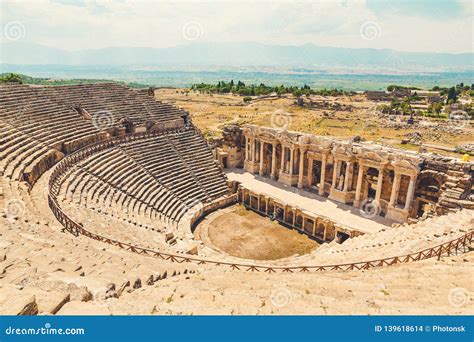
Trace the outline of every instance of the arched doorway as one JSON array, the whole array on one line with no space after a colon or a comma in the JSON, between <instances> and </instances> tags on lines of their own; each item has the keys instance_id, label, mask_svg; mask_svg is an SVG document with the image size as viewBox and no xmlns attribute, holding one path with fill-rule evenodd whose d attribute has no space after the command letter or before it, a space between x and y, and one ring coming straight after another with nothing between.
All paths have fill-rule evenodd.
<instances>
[{"instance_id":1,"label":"arched doorway","mask_svg":"<svg viewBox=\"0 0 474 342\"><path fill-rule=\"evenodd\" d=\"M441 191L441 187L443 183L443 177L438 174L435 174L431 172L420 174L417 183L415 193L415 204L414 208L415 212L413 214L417 217L421 217L430 212L434 211L435 207L438 202Z\"/></svg>"}]
</instances>

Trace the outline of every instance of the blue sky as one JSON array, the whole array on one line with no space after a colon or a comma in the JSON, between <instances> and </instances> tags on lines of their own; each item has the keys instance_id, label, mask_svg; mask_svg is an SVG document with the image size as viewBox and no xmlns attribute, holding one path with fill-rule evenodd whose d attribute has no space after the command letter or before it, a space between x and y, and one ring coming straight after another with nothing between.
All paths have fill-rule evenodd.
<instances>
[{"instance_id":1,"label":"blue sky","mask_svg":"<svg viewBox=\"0 0 474 342\"><path fill-rule=\"evenodd\" d=\"M442 19L461 18L466 14L467 14L465 5L469 5L468 1L464 2L453 0L417 0L413 1L407 0L389 1L391 0L371 0L367 1L367 7L377 14L382 16L386 14L391 15L397 14L404 15L416 15L423 17L437 19Z\"/></svg>"},{"instance_id":2,"label":"blue sky","mask_svg":"<svg viewBox=\"0 0 474 342\"><path fill-rule=\"evenodd\" d=\"M269 44L299 45L309 43L327 46L362 48L389 48L404 51L443 52L473 52L473 3L469 1L443 0L391 0L291 1L286 0L250 1L159 1L141 0L133 1L51 0L19 1L1 0L0 18L2 29L1 42L16 41L35 43L68 50L90 49L114 46L168 47L183 44L206 42L259 42ZM21 35L12 37L12 31Z\"/></svg>"}]
</instances>

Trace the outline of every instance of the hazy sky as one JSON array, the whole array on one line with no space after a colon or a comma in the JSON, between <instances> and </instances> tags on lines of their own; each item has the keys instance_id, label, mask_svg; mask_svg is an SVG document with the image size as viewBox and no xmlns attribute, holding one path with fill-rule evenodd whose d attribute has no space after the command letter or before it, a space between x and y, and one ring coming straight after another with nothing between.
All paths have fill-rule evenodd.
<instances>
[{"instance_id":1,"label":"hazy sky","mask_svg":"<svg viewBox=\"0 0 474 342\"><path fill-rule=\"evenodd\" d=\"M388 48L404 51L447 52L473 52L473 2L449 0L409 0L283 1L146 1L104 1L84 0L16 1L0 0L1 6L0 17L2 29L1 41L31 42L69 50L118 46L165 47L183 44L205 42L258 42L271 44L298 45L309 43L326 46Z\"/></svg>"}]
</instances>

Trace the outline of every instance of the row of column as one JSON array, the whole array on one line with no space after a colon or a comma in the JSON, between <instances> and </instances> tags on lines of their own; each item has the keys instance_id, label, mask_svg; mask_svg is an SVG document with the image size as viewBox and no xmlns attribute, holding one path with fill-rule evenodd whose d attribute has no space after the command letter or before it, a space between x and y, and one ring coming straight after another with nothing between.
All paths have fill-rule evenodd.
<instances>
[{"instance_id":1,"label":"row of column","mask_svg":"<svg viewBox=\"0 0 474 342\"><path fill-rule=\"evenodd\" d=\"M334 159L333 173L332 184L331 189L337 189L338 177L341 176L342 161L346 163L346 168L344 176L343 184L343 188L338 190L346 192L352 189L348 188L352 182L352 173L353 163L350 161L346 161Z\"/></svg>"},{"instance_id":2,"label":"row of column","mask_svg":"<svg viewBox=\"0 0 474 342\"><path fill-rule=\"evenodd\" d=\"M259 162L259 174L264 175L264 146L265 142L260 141L259 158L256 158L257 144L257 140L253 137L251 138L247 138L246 155L245 156L246 160L254 162ZM280 169L282 173L287 173L294 176L294 166L295 148L282 145L282 150L280 164ZM297 188L303 188L304 182L304 161L306 149L300 147L298 174L298 181ZM324 195L324 187L326 172L327 154L322 154L322 163L319 190L319 195ZM277 170L277 166L276 161L277 157L276 150L277 143L273 141L272 146L271 178L276 180ZM312 177L313 167L312 159L310 159L308 175L308 185L310 182L310 178ZM346 168L345 188L347 188L349 184L349 167ZM290 157L288 169L286 163L288 152ZM336 174L333 175L333 188L338 181L335 181ZM338 171L340 172L340 163L336 163L339 167Z\"/></svg>"},{"instance_id":3,"label":"row of column","mask_svg":"<svg viewBox=\"0 0 474 342\"><path fill-rule=\"evenodd\" d=\"M247 138L247 142L245 152L245 160L255 162L257 162L262 159L255 158L257 157L257 142L255 138L251 137L252 138ZM259 156L262 157L263 151L260 151L260 152ZM260 141L260 145L263 145L262 141L261 143Z\"/></svg>"},{"instance_id":4,"label":"row of column","mask_svg":"<svg viewBox=\"0 0 474 342\"><path fill-rule=\"evenodd\" d=\"M317 227L321 220L320 218L316 217L307 216L303 214L300 214L302 220L300 229L308 233L305 229L307 220L311 220L313 224L312 225L311 234L309 235L320 237L324 242L327 238L328 232L328 224L335 230L334 235L338 235L336 233L338 230L330 223L323 219L324 227L322 236L320 235L316 235ZM292 225L292 227L297 228L296 224L297 216L298 215L295 209L288 206L288 205L279 204L273 200L273 216L276 217L278 208L281 208L283 211L283 221ZM247 192L249 199L249 207L253 209L252 203L252 199L256 196L257 202L257 211L263 213L262 208L262 203L261 196L257 194L252 194L249 190L241 189L241 203L245 203L245 197ZM264 213L267 215L270 215L269 210L269 204L270 198L265 196L265 209ZM290 212L292 215L292 219L290 223L287 219L287 217ZM353 232L355 236L361 233L355 231L348 234L353 236Z\"/></svg>"},{"instance_id":5,"label":"row of column","mask_svg":"<svg viewBox=\"0 0 474 342\"><path fill-rule=\"evenodd\" d=\"M264 175L264 149L265 141L258 141L253 137L251 138L247 138L247 144L245 152L245 159L254 163L259 162L259 174ZM294 174L294 161L295 149L293 148L282 145L282 150L280 170L285 173ZM277 143L273 141L272 145L271 178L276 180L277 170L277 156L276 151ZM304 159L304 155L305 151L300 149L299 166L299 184L301 188L303 183ZM286 167L286 157L288 153L290 154L289 167ZM259 149L257 147L257 141L259 144ZM258 150L258 158L257 158L257 148Z\"/></svg>"},{"instance_id":6,"label":"row of column","mask_svg":"<svg viewBox=\"0 0 474 342\"><path fill-rule=\"evenodd\" d=\"M322 196L325 192L324 190L326 173L327 159L327 154L322 154L321 165L320 180L319 185L318 194ZM313 164L314 160L311 157L307 160L309 161L307 179L307 185L311 185L312 181L313 171ZM302 183L301 186L302 188Z\"/></svg>"},{"instance_id":7,"label":"row of column","mask_svg":"<svg viewBox=\"0 0 474 342\"><path fill-rule=\"evenodd\" d=\"M392 186L391 194L389 202L389 207L396 207L399 194L400 190L401 178L403 174L396 170L395 169L394 180ZM362 186L364 174L369 167L360 163L358 174L355 197L354 206L359 208L362 194ZM410 177L409 185L403 210L407 211L409 210L414 196L415 186L415 175L406 175ZM378 174L376 190L375 201L380 201L382 192L383 181L384 175L384 168L378 168Z\"/></svg>"},{"instance_id":8,"label":"row of column","mask_svg":"<svg viewBox=\"0 0 474 342\"><path fill-rule=\"evenodd\" d=\"M401 178L402 174L396 170L395 171L394 182L393 182L390 200L388 205L391 207L396 207L399 193L400 189ZM414 196L415 184L415 175L408 175L410 178L405 204L404 207L405 212L409 210Z\"/></svg>"},{"instance_id":9,"label":"row of column","mask_svg":"<svg viewBox=\"0 0 474 342\"><path fill-rule=\"evenodd\" d=\"M336 189L340 175L343 162L347 163L343 180L343 188L338 190L346 192L351 191L352 175L354 164L352 161L347 161L335 159L334 160L331 190ZM246 160L259 163L259 174L264 175L264 142L260 140L258 149L256 138L247 138L246 155L245 153ZM294 174L294 166L295 148L282 145L282 150L280 170L284 173ZM362 189L364 174L369 167L363 164L359 164L355 194L354 206L359 208L362 197ZM402 173L396 170L389 203L390 208L396 206L399 193ZM325 192L325 183L327 159L327 154L322 154L320 178L318 194L323 196ZM297 188L303 188L304 183L304 161L306 149L300 147L299 160L298 181ZM403 209L408 211L414 196L415 184L415 175L408 175L410 179L409 187L407 193L407 198ZM373 167L378 169L378 177L375 197L375 201L380 201L382 193L384 171L384 167ZM272 142L271 172L271 178L276 180L277 172L277 156L276 152L277 142ZM307 177L307 184L311 184L313 169L313 159L309 158L308 172ZM286 166L287 154L290 153L289 167ZM258 150L258 159L257 156L257 148Z\"/></svg>"}]
</instances>

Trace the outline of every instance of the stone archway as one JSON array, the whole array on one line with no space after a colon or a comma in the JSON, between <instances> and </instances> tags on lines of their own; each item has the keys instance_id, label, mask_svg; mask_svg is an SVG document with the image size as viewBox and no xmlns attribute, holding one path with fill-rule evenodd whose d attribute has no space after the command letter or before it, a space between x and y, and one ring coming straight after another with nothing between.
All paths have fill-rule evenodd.
<instances>
[{"instance_id":1,"label":"stone archway","mask_svg":"<svg viewBox=\"0 0 474 342\"><path fill-rule=\"evenodd\" d=\"M445 176L434 172L431 171L427 172L423 172L419 175L416 186L415 191L415 200L414 211L413 213L415 217L421 217L427 213L434 210L437 203L441 194L441 188L444 181Z\"/></svg>"},{"instance_id":2,"label":"stone archway","mask_svg":"<svg viewBox=\"0 0 474 342\"><path fill-rule=\"evenodd\" d=\"M380 176L380 172L377 168L371 167L369 167L366 173L365 180L365 185L364 183L365 191L364 189L365 196L362 198L366 199L368 198L375 199L377 190L377 185L378 179Z\"/></svg>"}]
</instances>

